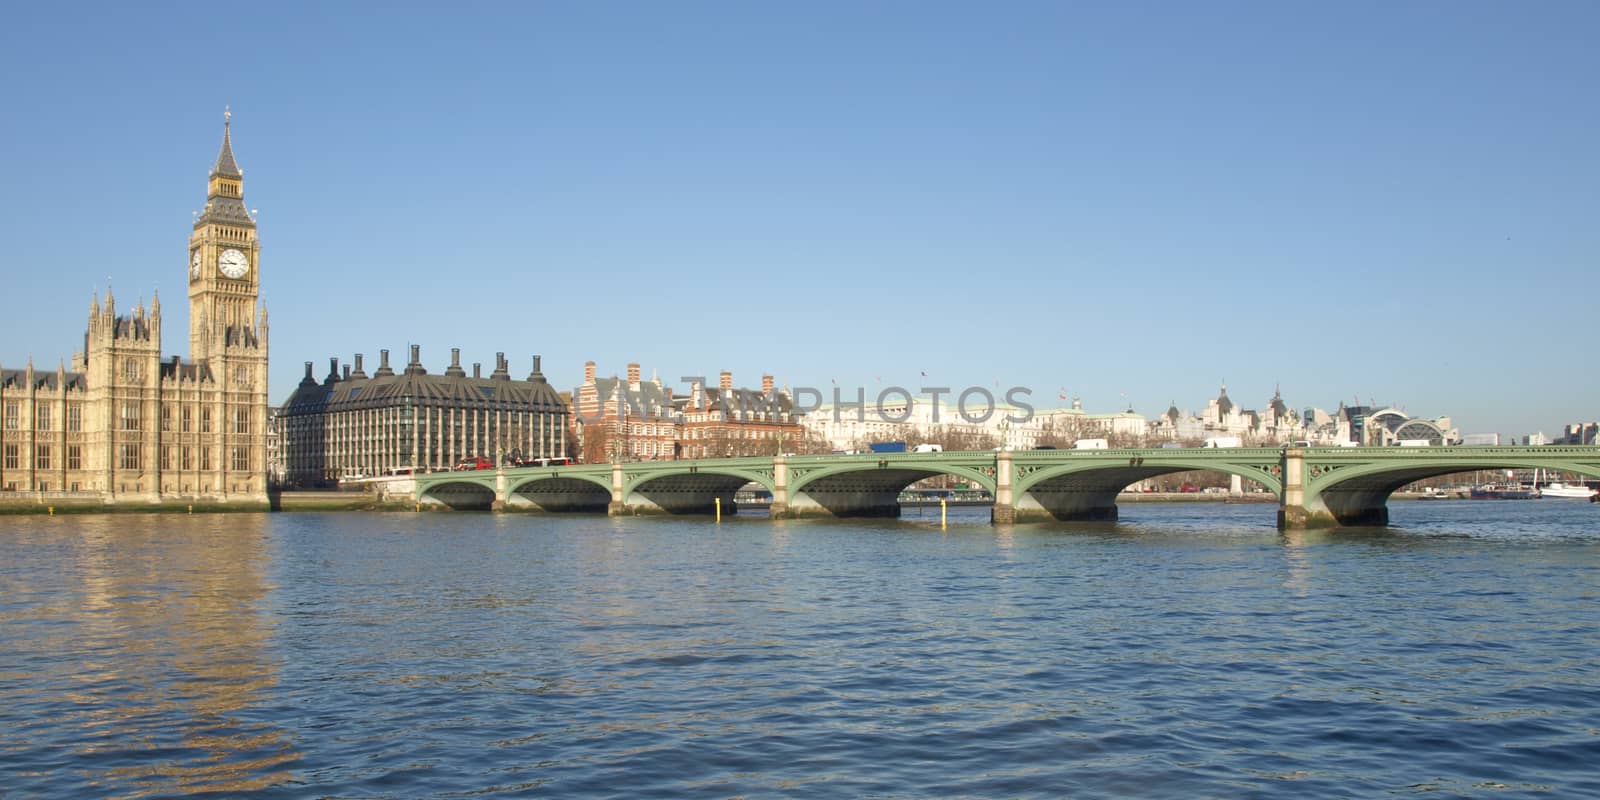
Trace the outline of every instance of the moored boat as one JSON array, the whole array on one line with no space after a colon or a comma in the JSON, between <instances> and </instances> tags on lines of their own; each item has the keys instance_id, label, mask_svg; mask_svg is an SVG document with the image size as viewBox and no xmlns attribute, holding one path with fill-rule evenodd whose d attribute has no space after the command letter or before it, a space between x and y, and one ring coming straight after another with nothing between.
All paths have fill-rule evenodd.
<instances>
[{"instance_id":1,"label":"moored boat","mask_svg":"<svg viewBox=\"0 0 1600 800\"><path fill-rule=\"evenodd\" d=\"M1496 499L1515 500L1538 499L1541 495L1540 490L1516 484L1484 484L1472 488L1468 496L1472 499Z\"/></svg>"},{"instance_id":2,"label":"moored boat","mask_svg":"<svg viewBox=\"0 0 1600 800\"><path fill-rule=\"evenodd\" d=\"M1553 482L1540 487L1540 491L1543 497L1570 499L1588 499L1596 497L1597 491L1581 484L1567 484L1559 482Z\"/></svg>"}]
</instances>

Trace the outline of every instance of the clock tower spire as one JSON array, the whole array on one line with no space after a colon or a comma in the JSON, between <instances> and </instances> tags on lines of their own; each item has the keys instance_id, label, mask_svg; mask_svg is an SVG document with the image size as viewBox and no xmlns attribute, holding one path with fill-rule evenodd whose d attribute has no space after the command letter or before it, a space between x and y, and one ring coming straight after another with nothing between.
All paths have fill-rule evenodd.
<instances>
[{"instance_id":1,"label":"clock tower spire","mask_svg":"<svg viewBox=\"0 0 1600 800\"><path fill-rule=\"evenodd\" d=\"M189 243L188 278L190 305L190 358L198 363L217 355L224 342L256 338L256 308L259 291L258 257L259 253L255 220L243 200L242 171L237 165L231 145L231 110L225 110L223 139L219 155L209 175L205 207L195 220Z\"/></svg>"}]
</instances>

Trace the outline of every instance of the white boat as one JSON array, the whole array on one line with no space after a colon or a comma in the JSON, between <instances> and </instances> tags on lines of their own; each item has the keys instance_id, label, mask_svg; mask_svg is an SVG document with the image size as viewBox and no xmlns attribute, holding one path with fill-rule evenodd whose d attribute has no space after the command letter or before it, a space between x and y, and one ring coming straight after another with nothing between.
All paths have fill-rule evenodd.
<instances>
[{"instance_id":1,"label":"white boat","mask_svg":"<svg viewBox=\"0 0 1600 800\"><path fill-rule=\"evenodd\" d=\"M1540 487L1540 492L1544 498L1554 498L1589 499L1596 495L1596 490L1590 489L1581 484L1571 485L1558 482L1553 482Z\"/></svg>"}]
</instances>

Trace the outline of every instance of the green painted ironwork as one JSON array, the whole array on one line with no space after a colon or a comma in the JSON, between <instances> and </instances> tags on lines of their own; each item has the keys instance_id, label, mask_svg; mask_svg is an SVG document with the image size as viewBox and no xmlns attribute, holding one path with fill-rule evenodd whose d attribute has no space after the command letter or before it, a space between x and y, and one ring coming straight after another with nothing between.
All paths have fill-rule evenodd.
<instances>
[{"instance_id":1,"label":"green painted ironwork","mask_svg":"<svg viewBox=\"0 0 1600 800\"><path fill-rule=\"evenodd\" d=\"M516 468L488 471L433 473L415 476L417 502L490 492L498 506L523 489L536 490L542 480L576 480L612 495L612 513L630 506L641 493L651 493L653 480L673 479L656 485L680 492L727 492L730 480L756 484L774 494L775 510L812 491L840 492L859 485L867 495L879 496L892 484L908 485L929 476L949 475L978 485L998 497L1009 496L1012 511L1027 497L1030 507L1039 507L1029 492L1057 495L1050 508L1063 515L1078 507L1061 499L1063 493L1100 498L1087 505L1102 514L1121 488L1157 475L1192 470L1215 470L1256 482L1280 498L1280 525L1287 527L1350 524L1380 524L1387 519L1385 504L1392 491L1415 481L1446 474L1514 468L1581 474L1600 478L1600 446L1539 446L1535 447L1229 448L997 451L831 455L710 459Z\"/></svg>"}]
</instances>

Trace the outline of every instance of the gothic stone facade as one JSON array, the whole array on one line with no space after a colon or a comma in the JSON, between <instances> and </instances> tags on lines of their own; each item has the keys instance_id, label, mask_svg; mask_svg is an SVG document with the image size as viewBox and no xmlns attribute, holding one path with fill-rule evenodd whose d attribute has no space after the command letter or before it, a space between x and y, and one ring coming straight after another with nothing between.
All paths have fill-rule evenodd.
<instances>
[{"instance_id":1,"label":"gothic stone facade","mask_svg":"<svg viewBox=\"0 0 1600 800\"><path fill-rule=\"evenodd\" d=\"M90 307L84 350L54 370L0 370L0 493L34 493L38 499L84 497L112 503L183 501L260 503L266 501L266 458L268 330L265 307L259 309L259 249L254 221L243 202L242 174L232 154L230 133L226 124L222 148L209 177L206 207L193 224L185 266L190 304L190 361L162 357L162 317L159 296L146 311L142 303L130 314L119 316L109 289L103 307L96 296Z\"/></svg>"}]
</instances>

